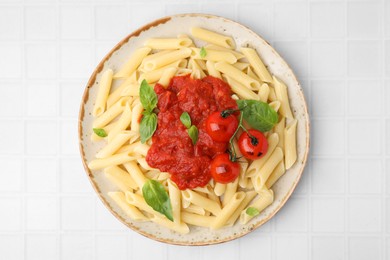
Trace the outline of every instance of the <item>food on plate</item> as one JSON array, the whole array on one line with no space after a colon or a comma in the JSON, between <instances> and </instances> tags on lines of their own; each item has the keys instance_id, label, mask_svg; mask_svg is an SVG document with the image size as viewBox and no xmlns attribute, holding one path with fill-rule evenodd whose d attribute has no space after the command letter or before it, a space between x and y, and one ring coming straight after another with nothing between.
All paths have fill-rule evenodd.
<instances>
[{"instance_id":1,"label":"food on plate","mask_svg":"<svg viewBox=\"0 0 390 260\"><path fill-rule=\"evenodd\" d=\"M217 229L234 225L238 219L240 224L246 224L270 205L274 197L272 186L297 161L296 142L297 122L290 107L287 86L278 78L270 73L255 48L237 46L232 37L219 34L203 28L193 27L191 31L193 37L201 41L198 47L188 35L180 35L176 38L150 38L138 49L131 53L120 69L105 68L100 77L97 95L92 113L94 117L91 132L91 140L104 145L87 166L92 170L102 170L106 178L117 188L107 194L120 209L134 221L152 221L182 234L190 232L190 225Z\"/></svg>"}]
</instances>

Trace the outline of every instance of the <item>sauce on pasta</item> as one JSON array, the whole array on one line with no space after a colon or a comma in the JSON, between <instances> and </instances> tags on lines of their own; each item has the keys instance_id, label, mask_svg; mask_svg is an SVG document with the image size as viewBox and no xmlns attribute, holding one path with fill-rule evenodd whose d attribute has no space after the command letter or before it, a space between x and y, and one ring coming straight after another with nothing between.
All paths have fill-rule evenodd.
<instances>
[{"instance_id":1,"label":"sauce on pasta","mask_svg":"<svg viewBox=\"0 0 390 260\"><path fill-rule=\"evenodd\" d=\"M232 92L230 86L222 80L209 76L199 79L192 79L188 74L187 76L174 76L166 89L159 84L155 84L155 91L158 96L158 120L157 129L152 138L153 143L148 152L146 160L150 166L171 174L171 180L174 181L181 190L205 186L211 180L210 167L212 158L216 155L225 152L228 147L227 143L222 143L213 141L206 131L205 123L208 116L215 111L221 111L227 109L237 109L237 104L231 97ZM194 146L187 132L187 129L180 120L180 116L184 111L188 112L193 125L197 126L199 133L198 140Z\"/></svg>"}]
</instances>

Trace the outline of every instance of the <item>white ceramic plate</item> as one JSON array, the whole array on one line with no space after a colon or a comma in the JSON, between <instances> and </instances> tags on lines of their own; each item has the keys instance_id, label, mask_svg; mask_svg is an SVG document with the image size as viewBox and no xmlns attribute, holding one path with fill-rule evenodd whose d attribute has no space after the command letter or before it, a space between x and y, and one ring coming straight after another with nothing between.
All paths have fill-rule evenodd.
<instances>
[{"instance_id":1,"label":"white ceramic plate","mask_svg":"<svg viewBox=\"0 0 390 260\"><path fill-rule=\"evenodd\" d=\"M291 195L301 177L306 161L309 148L309 121L306 103L302 90L294 74L287 64L269 44L254 32L244 26L225 18L201 14L183 14L160 19L142 27L125 38L107 54L94 71L85 90L81 105L79 117L79 137L81 154L85 169L96 192L109 211L124 224L143 235L156 240L172 244L189 245L204 245L225 242L242 236L259 227L275 215ZM238 46L250 46L256 48L270 71L285 82L288 87L290 102L294 115L298 119L297 138L298 160L273 187L275 198L274 202L245 226L238 223L233 226L214 231L204 228L191 226L191 233L184 235L178 234L151 222L135 222L128 218L116 204L107 196L107 192L116 190L100 171L90 171L87 165L101 148L102 144L91 142L92 124L93 119L91 113L97 93L97 86L103 70L110 68L116 71L121 67L132 52L144 44L146 39L154 37L174 37L183 33L190 35L190 28L195 26L202 27L213 31L232 36Z\"/></svg>"}]
</instances>

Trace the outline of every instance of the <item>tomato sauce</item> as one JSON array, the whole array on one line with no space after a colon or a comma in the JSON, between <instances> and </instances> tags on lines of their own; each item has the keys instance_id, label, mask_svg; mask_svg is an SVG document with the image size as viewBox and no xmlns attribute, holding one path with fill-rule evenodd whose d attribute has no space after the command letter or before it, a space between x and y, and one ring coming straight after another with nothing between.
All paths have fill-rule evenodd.
<instances>
[{"instance_id":1,"label":"tomato sauce","mask_svg":"<svg viewBox=\"0 0 390 260\"><path fill-rule=\"evenodd\" d=\"M229 85L220 79L209 76L202 79L192 79L189 75L173 77L167 89L157 83L154 88L158 98L158 119L157 128L152 138L153 143L147 154L146 159L147 163L152 167L171 174L171 180L174 181L181 190L205 186L211 180L210 167L212 158L216 155L225 152L228 147L228 143L220 143L213 141L206 131L205 123L208 116L215 111L221 111L227 109L237 109L237 104L231 97L232 92ZM192 122L199 130L199 137L195 146L192 141L187 132L187 128L180 122L180 117L183 112L188 112Z\"/></svg>"}]
</instances>

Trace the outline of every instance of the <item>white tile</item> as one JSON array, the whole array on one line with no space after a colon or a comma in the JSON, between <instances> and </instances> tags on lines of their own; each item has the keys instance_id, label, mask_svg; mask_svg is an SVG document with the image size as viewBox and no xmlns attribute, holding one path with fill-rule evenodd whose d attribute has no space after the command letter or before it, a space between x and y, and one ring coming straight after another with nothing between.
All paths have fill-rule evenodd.
<instances>
[{"instance_id":1,"label":"white tile","mask_svg":"<svg viewBox=\"0 0 390 260\"><path fill-rule=\"evenodd\" d=\"M159 259L163 260L167 259L166 254L167 248L165 244L159 243L148 238L144 237L140 235L136 235L133 240L131 246L133 248L129 248L131 255L130 259L135 259L152 260ZM139 250L139 248L145 248L149 254L145 254L144 250Z\"/></svg>"},{"instance_id":2,"label":"white tile","mask_svg":"<svg viewBox=\"0 0 390 260\"><path fill-rule=\"evenodd\" d=\"M64 39L90 39L92 36L93 26L92 28L93 22L93 9L88 6L62 6L60 10L60 14L61 38Z\"/></svg>"},{"instance_id":3,"label":"white tile","mask_svg":"<svg viewBox=\"0 0 390 260\"><path fill-rule=\"evenodd\" d=\"M382 85L380 81L376 80L354 80L348 82L348 112L350 115L363 116L380 115L383 113L382 104L383 93L382 89ZM370 98L367 98L367 91L371 92L370 93Z\"/></svg>"},{"instance_id":4,"label":"white tile","mask_svg":"<svg viewBox=\"0 0 390 260\"><path fill-rule=\"evenodd\" d=\"M313 231L318 232L344 232L344 212L345 204L343 198L312 198L311 209L312 207L312 227Z\"/></svg>"},{"instance_id":5,"label":"white tile","mask_svg":"<svg viewBox=\"0 0 390 260\"><path fill-rule=\"evenodd\" d=\"M379 36L381 32L381 15L382 9L380 3L375 3L363 2L361 3L348 3L348 36L351 37L374 38Z\"/></svg>"},{"instance_id":6,"label":"white tile","mask_svg":"<svg viewBox=\"0 0 390 260\"><path fill-rule=\"evenodd\" d=\"M366 236L368 237L350 237L349 242L349 255L350 259L358 260L375 259L383 259L381 258L382 252L382 242L380 238Z\"/></svg>"},{"instance_id":7,"label":"white tile","mask_svg":"<svg viewBox=\"0 0 390 260\"><path fill-rule=\"evenodd\" d=\"M281 260L285 259L294 260L304 260L309 259L308 250L308 241L306 237L307 236L289 235L282 236L276 237L276 245L274 249L275 258L272 259Z\"/></svg>"},{"instance_id":8,"label":"white tile","mask_svg":"<svg viewBox=\"0 0 390 260\"><path fill-rule=\"evenodd\" d=\"M97 235L96 240L96 248L97 260L109 260L114 259L119 260L123 260L127 259L127 237L125 234L121 235L116 234L114 235L110 235L100 234L102 235Z\"/></svg>"},{"instance_id":9,"label":"white tile","mask_svg":"<svg viewBox=\"0 0 390 260\"><path fill-rule=\"evenodd\" d=\"M390 37L390 3L387 1L386 0L384 4L385 10L384 17L385 35L388 37Z\"/></svg>"},{"instance_id":10,"label":"white tile","mask_svg":"<svg viewBox=\"0 0 390 260\"><path fill-rule=\"evenodd\" d=\"M389 233L390 233L390 198L388 198L387 197L385 206L386 208L386 214L385 212L386 219L385 217L386 225L386 232Z\"/></svg>"},{"instance_id":11,"label":"white tile","mask_svg":"<svg viewBox=\"0 0 390 260\"><path fill-rule=\"evenodd\" d=\"M344 121L336 119L328 120L330 119L324 119L320 120L312 120L312 126L313 128L312 133L313 137L312 150L314 155L340 155L344 154L345 139L344 136Z\"/></svg>"},{"instance_id":12,"label":"white tile","mask_svg":"<svg viewBox=\"0 0 390 260\"><path fill-rule=\"evenodd\" d=\"M25 8L25 34L27 39L32 40L42 40L55 39L57 35L58 25L58 19L57 8L54 6L30 6Z\"/></svg>"},{"instance_id":13,"label":"white tile","mask_svg":"<svg viewBox=\"0 0 390 260\"><path fill-rule=\"evenodd\" d=\"M385 174L386 181L386 185L385 186L387 190L387 193L390 194L390 178L389 174ZM387 173L390 172L390 159L387 159L385 165L386 163L385 168L386 166L385 170L386 168L385 172Z\"/></svg>"},{"instance_id":14,"label":"white tile","mask_svg":"<svg viewBox=\"0 0 390 260\"><path fill-rule=\"evenodd\" d=\"M386 258L387 256L386 260L389 260L390 258L390 238L387 238L385 243L387 244L385 244L386 250Z\"/></svg>"},{"instance_id":15,"label":"white tile","mask_svg":"<svg viewBox=\"0 0 390 260\"><path fill-rule=\"evenodd\" d=\"M335 3L325 2L318 3L311 3L311 13L310 22L311 36L314 38L340 38L344 36L345 32L345 6L343 3L333 2Z\"/></svg>"},{"instance_id":16,"label":"white tile","mask_svg":"<svg viewBox=\"0 0 390 260\"><path fill-rule=\"evenodd\" d=\"M61 77L66 78L82 78L86 80L92 74L93 70L93 48L92 44L86 43L81 43L77 44L73 43L65 43L61 45L60 65L61 71Z\"/></svg>"},{"instance_id":17,"label":"white tile","mask_svg":"<svg viewBox=\"0 0 390 260\"><path fill-rule=\"evenodd\" d=\"M22 163L21 159L17 158L0 158L1 171L0 172L0 179L2 180L0 183L0 192L8 191L13 192L17 192L21 191L22 175Z\"/></svg>"},{"instance_id":18,"label":"white tile","mask_svg":"<svg viewBox=\"0 0 390 260\"><path fill-rule=\"evenodd\" d=\"M130 6L130 19L131 31L135 30L140 27L147 23L149 23L153 21L162 17L164 13L165 9L165 4L160 1L155 3L150 3L150 1L147 2L143 1L143 3L139 5L134 5Z\"/></svg>"},{"instance_id":19,"label":"white tile","mask_svg":"<svg viewBox=\"0 0 390 260\"><path fill-rule=\"evenodd\" d=\"M378 41L349 41L348 46L348 76L367 77L376 77L381 75L381 43Z\"/></svg>"},{"instance_id":20,"label":"white tile","mask_svg":"<svg viewBox=\"0 0 390 260\"><path fill-rule=\"evenodd\" d=\"M61 260L85 260L94 259L94 238L92 234L77 234L74 233L70 234L63 234L61 237Z\"/></svg>"},{"instance_id":21,"label":"white tile","mask_svg":"<svg viewBox=\"0 0 390 260\"><path fill-rule=\"evenodd\" d=\"M19 7L15 6L3 6L0 10L0 39L3 40L18 40L22 38L22 32L23 28L22 19L23 10Z\"/></svg>"},{"instance_id":22,"label":"white tile","mask_svg":"<svg viewBox=\"0 0 390 260\"><path fill-rule=\"evenodd\" d=\"M349 227L349 231L354 232L381 232L381 218L382 214L381 207L381 199L373 198L350 198L348 207L349 211L349 217L348 221Z\"/></svg>"},{"instance_id":23,"label":"white tile","mask_svg":"<svg viewBox=\"0 0 390 260\"><path fill-rule=\"evenodd\" d=\"M102 231L108 231L106 230L115 231L128 231L128 227L123 224L106 208L100 200L96 200L95 202L96 206L96 214L95 212L96 218L96 229Z\"/></svg>"},{"instance_id":24,"label":"white tile","mask_svg":"<svg viewBox=\"0 0 390 260\"><path fill-rule=\"evenodd\" d=\"M38 198L28 197L26 200L26 210L27 230L56 230L58 226L58 203L57 198L53 198L49 196L47 197Z\"/></svg>"},{"instance_id":25,"label":"white tile","mask_svg":"<svg viewBox=\"0 0 390 260\"><path fill-rule=\"evenodd\" d=\"M195 246L181 246L167 245L167 259L201 259L202 254L202 250L199 250L199 248Z\"/></svg>"},{"instance_id":26,"label":"white tile","mask_svg":"<svg viewBox=\"0 0 390 260\"><path fill-rule=\"evenodd\" d=\"M264 260L271 260L272 258L272 244L271 237L269 236L264 236L263 234L260 236L255 236L253 232L241 238L240 239L240 259L253 259L253 256L259 255L259 252L261 252L261 259Z\"/></svg>"},{"instance_id":27,"label":"white tile","mask_svg":"<svg viewBox=\"0 0 390 260\"><path fill-rule=\"evenodd\" d=\"M390 155L390 119L389 119L387 120L386 121L386 125L385 132L386 130L385 136L386 141L387 139L386 147L386 151L387 155Z\"/></svg>"},{"instance_id":28,"label":"white tile","mask_svg":"<svg viewBox=\"0 0 390 260\"><path fill-rule=\"evenodd\" d=\"M353 159L349 161L349 189L350 193L359 194L380 194L382 190L382 177L384 174L381 160L375 159Z\"/></svg>"},{"instance_id":29,"label":"white tile","mask_svg":"<svg viewBox=\"0 0 390 260\"><path fill-rule=\"evenodd\" d=\"M0 206L1 210L0 219L0 230L3 231L17 231L21 230L22 226L22 219L23 215L22 206L22 200L19 198L0 198Z\"/></svg>"},{"instance_id":30,"label":"white tile","mask_svg":"<svg viewBox=\"0 0 390 260\"><path fill-rule=\"evenodd\" d=\"M64 230L89 230L93 229L94 225L94 202L92 198L78 197L67 197L61 199L61 228Z\"/></svg>"},{"instance_id":31,"label":"white tile","mask_svg":"<svg viewBox=\"0 0 390 260\"><path fill-rule=\"evenodd\" d=\"M385 87L384 85L385 91L385 100L390 100L390 80L386 80L385 83ZM390 116L390 102L385 102L386 109L385 109L388 116Z\"/></svg>"},{"instance_id":32,"label":"white tile","mask_svg":"<svg viewBox=\"0 0 390 260\"><path fill-rule=\"evenodd\" d=\"M26 153L33 155L52 155L56 154L57 150L58 134L57 126L57 122L53 121L27 121L26 124Z\"/></svg>"},{"instance_id":33,"label":"white tile","mask_svg":"<svg viewBox=\"0 0 390 260\"><path fill-rule=\"evenodd\" d=\"M238 4L237 9L238 21L243 24L247 26L254 31L264 38L265 40L269 41L273 39L273 31L272 22L273 18L272 5L264 3L259 3L255 4ZM220 8L220 4L218 4L219 8L223 12L223 8Z\"/></svg>"},{"instance_id":34,"label":"white tile","mask_svg":"<svg viewBox=\"0 0 390 260\"><path fill-rule=\"evenodd\" d=\"M15 100L21 100L21 102L23 97L22 90L22 83L12 83L6 82L8 83L2 83L0 86L0 116L10 117L15 116L21 116L23 113L22 108L23 110L23 106L19 105L15 106Z\"/></svg>"},{"instance_id":35,"label":"white tile","mask_svg":"<svg viewBox=\"0 0 390 260\"><path fill-rule=\"evenodd\" d=\"M129 11L126 6L118 5L96 6L95 18L96 38L100 40L106 40L115 39L117 42L122 39L131 32L130 27L130 23L131 19L129 15ZM112 29L115 28L115 30Z\"/></svg>"},{"instance_id":36,"label":"white tile","mask_svg":"<svg viewBox=\"0 0 390 260\"><path fill-rule=\"evenodd\" d=\"M343 76L345 73L345 45L343 41L313 41L311 44L311 75L316 77L331 76L329 77L338 76Z\"/></svg>"},{"instance_id":37,"label":"white tile","mask_svg":"<svg viewBox=\"0 0 390 260\"><path fill-rule=\"evenodd\" d=\"M56 44L44 44L30 44L26 46L26 68L27 72L26 73L28 78L37 79L35 78L42 79L54 79L57 75L58 60L57 55L57 48Z\"/></svg>"},{"instance_id":38,"label":"white tile","mask_svg":"<svg viewBox=\"0 0 390 260\"><path fill-rule=\"evenodd\" d=\"M275 216L275 226L277 232L283 232L287 231L288 232L292 231L299 232L303 232L307 230L307 204L306 199L298 198L290 198L284 206L282 210Z\"/></svg>"},{"instance_id":39,"label":"white tile","mask_svg":"<svg viewBox=\"0 0 390 260\"><path fill-rule=\"evenodd\" d=\"M385 62L385 72L386 76L390 76L390 41L388 40L389 41L385 41L385 58L384 56Z\"/></svg>"},{"instance_id":40,"label":"white tile","mask_svg":"<svg viewBox=\"0 0 390 260\"><path fill-rule=\"evenodd\" d=\"M311 104L312 102L311 111L314 116L330 116L337 117L345 115L345 85L343 81L339 80L315 80L311 82Z\"/></svg>"},{"instance_id":41,"label":"white tile","mask_svg":"<svg viewBox=\"0 0 390 260\"><path fill-rule=\"evenodd\" d=\"M81 101L81 98L85 88L86 84L86 82L76 82L72 83L68 82L69 83L64 83L60 84L60 105L61 115L63 116L78 117L79 109Z\"/></svg>"},{"instance_id":42,"label":"white tile","mask_svg":"<svg viewBox=\"0 0 390 260\"><path fill-rule=\"evenodd\" d=\"M324 194L328 194L343 193L345 189L344 187L345 181L344 181L346 173L345 172L345 164L343 159L339 159L335 158L331 159L323 159L317 158L312 160L312 172L311 176L312 184L312 189L313 193Z\"/></svg>"},{"instance_id":43,"label":"white tile","mask_svg":"<svg viewBox=\"0 0 390 260\"><path fill-rule=\"evenodd\" d=\"M308 58L307 60L308 54L308 46L306 42L302 41L275 41L274 46L276 50L291 67L298 78L299 79L304 78L308 76Z\"/></svg>"},{"instance_id":44,"label":"white tile","mask_svg":"<svg viewBox=\"0 0 390 260\"><path fill-rule=\"evenodd\" d=\"M381 124L379 120L371 119L365 120L349 120L348 125L348 132L349 154L379 154L381 151Z\"/></svg>"},{"instance_id":45,"label":"white tile","mask_svg":"<svg viewBox=\"0 0 390 260\"><path fill-rule=\"evenodd\" d=\"M23 148L23 144L24 128L23 124L20 120L16 121L12 120L1 120L0 123L0 128L2 133L0 139L0 154L14 154L22 152Z\"/></svg>"},{"instance_id":46,"label":"white tile","mask_svg":"<svg viewBox=\"0 0 390 260\"><path fill-rule=\"evenodd\" d=\"M200 6L199 4L191 3L186 3L184 4L166 4L166 6L165 11L167 15L172 15L176 14L200 12Z\"/></svg>"},{"instance_id":47,"label":"white tile","mask_svg":"<svg viewBox=\"0 0 390 260\"><path fill-rule=\"evenodd\" d=\"M241 5L237 6L231 3L225 3L221 9L221 5L217 3L213 3L209 2L210 3L202 4L201 9L202 13L211 14L224 17L229 19L236 20L236 9L243 5Z\"/></svg>"},{"instance_id":48,"label":"white tile","mask_svg":"<svg viewBox=\"0 0 390 260\"><path fill-rule=\"evenodd\" d=\"M309 161L305 168L301 180L300 178L299 182L296 187L292 196L296 195L300 195L307 194L309 187L310 184L308 180L311 170L310 172Z\"/></svg>"},{"instance_id":49,"label":"white tile","mask_svg":"<svg viewBox=\"0 0 390 260\"><path fill-rule=\"evenodd\" d=\"M53 259L59 259L58 240L58 236L53 234L27 234L26 237L26 256L27 256L26 260L32 260Z\"/></svg>"},{"instance_id":50,"label":"white tile","mask_svg":"<svg viewBox=\"0 0 390 260\"><path fill-rule=\"evenodd\" d=\"M77 193L81 192L84 193L92 193L93 191L86 174L84 169L80 158L62 158L60 164L60 183L62 192Z\"/></svg>"},{"instance_id":51,"label":"white tile","mask_svg":"<svg viewBox=\"0 0 390 260\"><path fill-rule=\"evenodd\" d=\"M22 47L20 43L1 43L0 46L0 55L1 59L0 68L0 78L20 78L22 74L22 63L23 65L22 56Z\"/></svg>"},{"instance_id":52,"label":"white tile","mask_svg":"<svg viewBox=\"0 0 390 260\"><path fill-rule=\"evenodd\" d=\"M342 237L338 237L330 236L332 237L324 236L318 236L312 238L312 250L313 260L320 260L339 259L343 259L344 257L345 246L344 245L344 238Z\"/></svg>"},{"instance_id":53,"label":"white tile","mask_svg":"<svg viewBox=\"0 0 390 260\"><path fill-rule=\"evenodd\" d=\"M26 106L27 112L26 112L28 116L57 116L57 107L58 101L57 88L56 84L52 82L53 83L30 83L26 86L27 90L27 102Z\"/></svg>"},{"instance_id":54,"label":"white tile","mask_svg":"<svg viewBox=\"0 0 390 260\"><path fill-rule=\"evenodd\" d=\"M26 188L28 192L53 192L57 191L57 161L54 159L35 159L31 158L26 160L25 173L26 171L26 184L27 188Z\"/></svg>"},{"instance_id":55,"label":"white tile","mask_svg":"<svg viewBox=\"0 0 390 260\"><path fill-rule=\"evenodd\" d=\"M276 3L273 9L278 11L274 13L274 34L275 38L294 39L305 38L307 35L308 11L308 3Z\"/></svg>"},{"instance_id":56,"label":"white tile","mask_svg":"<svg viewBox=\"0 0 390 260\"><path fill-rule=\"evenodd\" d=\"M112 48L116 43L115 41L111 40L107 41L101 42L95 44L94 63L96 64L98 64L102 61L106 54L110 52ZM86 85L85 83L81 85Z\"/></svg>"},{"instance_id":57,"label":"white tile","mask_svg":"<svg viewBox=\"0 0 390 260\"><path fill-rule=\"evenodd\" d=\"M239 249L240 245L239 240L233 240L228 242L211 246L208 246L204 248L203 254L203 258L204 260L213 259L220 259L221 255L221 251L225 253L223 254L229 256L229 258L234 259L239 259Z\"/></svg>"},{"instance_id":58,"label":"white tile","mask_svg":"<svg viewBox=\"0 0 390 260\"><path fill-rule=\"evenodd\" d=\"M0 236L1 252L1 256L3 259L12 260L19 260L24 258L24 252L23 235L11 234L7 235L5 234L1 234Z\"/></svg>"},{"instance_id":59,"label":"white tile","mask_svg":"<svg viewBox=\"0 0 390 260\"><path fill-rule=\"evenodd\" d=\"M76 120L67 120L65 121L61 121L61 128L60 132L61 136L61 146L60 144L61 152L62 154L73 155L77 155L79 154L78 137L78 121Z\"/></svg>"}]
</instances>

